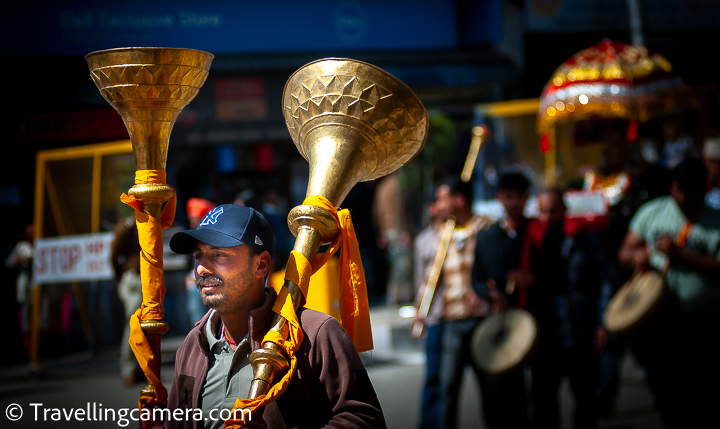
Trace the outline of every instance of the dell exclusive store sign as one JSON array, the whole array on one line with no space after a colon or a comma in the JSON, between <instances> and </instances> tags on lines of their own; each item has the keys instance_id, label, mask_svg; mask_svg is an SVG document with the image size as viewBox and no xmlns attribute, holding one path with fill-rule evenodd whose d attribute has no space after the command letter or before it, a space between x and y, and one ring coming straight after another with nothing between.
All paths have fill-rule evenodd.
<instances>
[{"instance_id":1,"label":"dell exclusive store sign","mask_svg":"<svg viewBox=\"0 0 720 429\"><path fill-rule=\"evenodd\" d=\"M379 0L314 0L303 2L284 0L268 2L231 2L215 0L198 1L134 1L112 2L71 0L60 2L44 2L41 8L33 3L16 2L9 7L8 19L0 32L15 41L2 47L4 52L14 55L84 55L92 51L118 47L140 46L177 47L205 50L216 55L266 53L284 54L292 52L444 49L457 47L456 13L454 3L434 0L399 0L391 2Z\"/></svg>"}]
</instances>

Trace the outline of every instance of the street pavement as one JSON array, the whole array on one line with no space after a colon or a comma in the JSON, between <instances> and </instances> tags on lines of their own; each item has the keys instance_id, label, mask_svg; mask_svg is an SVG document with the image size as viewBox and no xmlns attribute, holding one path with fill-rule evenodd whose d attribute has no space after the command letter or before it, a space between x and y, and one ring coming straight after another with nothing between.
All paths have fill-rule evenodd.
<instances>
[{"instance_id":1,"label":"street pavement","mask_svg":"<svg viewBox=\"0 0 720 429\"><path fill-rule=\"evenodd\" d=\"M101 414L111 408L118 415L121 409L129 410L136 407L141 385L126 387L121 383L117 362L117 350L100 355L80 354L44 362L44 370L34 375L30 373L27 366L0 367L0 428L63 428L94 427L99 428L138 427L135 421L105 421ZM389 428L416 428L419 420L421 386L424 376L424 357L418 340L411 339L408 334L410 322L398 316L398 309L393 307L374 308L372 314L375 351L362 355L383 408ZM622 358L620 386L617 403L613 413L599 419L599 428L636 429L663 428L641 371L629 353ZM462 388L459 424L461 429L485 429L482 419L481 394L473 376L468 369ZM163 361L161 378L167 387L172 381L174 352L182 341L181 337L163 338ZM564 383L561 389L561 428L571 428L572 400L568 385ZM24 415L17 421L9 420L19 415L19 405ZM63 413L74 413L68 420Z\"/></svg>"}]
</instances>

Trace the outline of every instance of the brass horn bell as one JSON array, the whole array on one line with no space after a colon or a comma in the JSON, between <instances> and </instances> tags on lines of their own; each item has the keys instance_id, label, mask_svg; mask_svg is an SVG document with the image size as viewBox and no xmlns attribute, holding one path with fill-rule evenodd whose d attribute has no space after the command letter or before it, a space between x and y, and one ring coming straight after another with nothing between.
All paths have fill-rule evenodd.
<instances>
[{"instance_id":1,"label":"brass horn bell","mask_svg":"<svg viewBox=\"0 0 720 429\"><path fill-rule=\"evenodd\" d=\"M412 160L424 145L428 129L427 113L419 99L405 84L383 70L361 61L331 58L313 62L296 71L287 82L283 94L283 111L289 132L298 150L309 163L310 175L306 196L322 195L337 208L357 182L373 180L389 174ZM295 235L304 212L311 209L300 206L291 211L288 221L291 230ZM323 242L333 239L324 234Z\"/></svg>"},{"instance_id":2,"label":"brass horn bell","mask_svg":"<svg viewBox=\"0 0 720 429\"><path fill-rule=\"evenodd\" d=\"M283 111L289 132L298 150L309 163L310 173L306 196L323 196L337 208L357 182L373 180L389 174L412 160L424 146L428 129L427 112L417 96L401 81L375 66L357 60L330 58L309 63L295 72L286 83L283 95ZM330 212L317 206L301 205L292 209L288 216L288 226L297 238L293 249L312 261L321 243L331 242L338 233L336 220ZM285 371L288 365L280 347L271 342L264 342L262 348L252 353L250 357L254 372L254 379L249 394L250 400L268 392L278 372ZM301 305L302 293L297 285L287 280L283 286L288 289L296 310ZM286 338L288 330L285 319L276 314L271 327Z\"/></svg>"}]
</instances>

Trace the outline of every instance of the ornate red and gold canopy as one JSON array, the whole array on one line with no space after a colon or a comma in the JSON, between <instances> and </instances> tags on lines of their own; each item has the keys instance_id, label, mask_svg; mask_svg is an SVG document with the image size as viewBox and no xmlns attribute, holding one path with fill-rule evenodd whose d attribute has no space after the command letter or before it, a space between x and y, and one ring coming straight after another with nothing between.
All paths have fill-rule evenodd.
<instances>
[{"instance_id":1,"label":"ornate red and gold canopy","mask_svg":"<svg viewBox=\"0 0 720 429\"><path fill-rule=\"evenodd\" d=\"M568 120L581 120L594 117L610 119L623 119L644 122L657 113L671 109L678 99L678 94L688 90L682 79L672 74L672 65L661 55L649 52L646 47L604 39L599 43L577 53L558 67L542 91L539 110L538 125L541 134L546 134L549 128L557 122Z\"/></svg>"}]
</instances>

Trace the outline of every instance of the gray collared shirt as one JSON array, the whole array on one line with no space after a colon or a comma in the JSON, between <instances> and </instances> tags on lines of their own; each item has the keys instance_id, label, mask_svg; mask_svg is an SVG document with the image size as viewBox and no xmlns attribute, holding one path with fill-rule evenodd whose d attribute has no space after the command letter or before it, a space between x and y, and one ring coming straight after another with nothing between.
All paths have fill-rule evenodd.
<instances>
[{"instance_id":1,"label":"gray collared shirt","mask_svg":"<svg viewBox=\"0 0 720 429\"><path fill-rule=\"evenodd\" d=\"M204 428L221 429L225 418L229 415L228 411L220 411L224 409L231 410L238 397L247 397L253 376L253 371L248 359L251 349L248 333L239 343L234 352L222 334L222 324L219 319L220 315L213 309L206 326L209 349L209 367L202 394L202 411L204 419Z\"/></svg>"}]
</instances>

